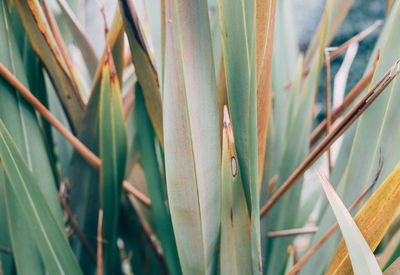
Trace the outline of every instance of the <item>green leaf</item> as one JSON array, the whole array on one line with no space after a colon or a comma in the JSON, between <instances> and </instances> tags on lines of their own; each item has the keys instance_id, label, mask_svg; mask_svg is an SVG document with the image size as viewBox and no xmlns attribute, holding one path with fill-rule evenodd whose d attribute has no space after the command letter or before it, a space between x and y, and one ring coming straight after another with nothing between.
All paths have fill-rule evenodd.
<instances>
[{"instance_id":1,"label":"green leaf","mask_svg":"<svg viewBox=\"0 0 400 275\"><path fill-rule=\"evenodd\" d=\"M171 217L167 207L167 200L159 168L155 147L155 137L151 122L145 108L143 95L139 85L137 82L135 89L136 89L135 104L135 116L138 129L138 134L141 159L146 179L147 188L151 202L151 208L154 220L156 234L160 240L164 253L169 272L172 274L179 274L181 273L178 255L172 226Z\"/></svg>"},{"instance_id":2,"label":"green leaf","mask_svg":"<svg viewBox=\"0 0 400 275\"><path fill-rule=\"evenodd\" d=\"M61 228L48 204L46 199L34 176L28 167L20 152L11 137L2 120L0 120L0 155L4 169L9 180L9 185L16 196L25 218L35 239L43 261L47 271L53 274L82 274L78 263L69 245L68 241L64 232Z\"/></svg>"},{"instance_id":3,"label":"green leaf","mask_svg":"<svg viewBox=\"0 0 400 275\"><path fill-rule=\"evenodd\" d=\"M369 274L382 274L374 255L352 217L343 203L327 179L320 175L322 186L337 220L343 235L350 257L353 268L354 274L358 275ZM330 274L328 269L328 274Z\"/></svg>"},{"instance_id":4,"label":"green leaf","mask_svg":"<svg viewBox=\"0 0 400 275\"><path fill-rule=\"evenodd\" d=\"M122 187L122 183L124 176L126 160L127 140L122 101L121 92L114 65L111 53L110 51L104 63L101 80L99 115L99 137L101 165L100 174L100 205L104 212L103 219L103 229L104 248L106 268L110 274L116 272L119 267L117 262L115 253L117 250L116 244L119 207Z\"/></svg>"},{"instance_id":5,"label":"green leaf","mask_svg":"<svg viewBox=\"0 0 400 275\"><path fill-rule=\"evenodd\" d=\"M226 105L224 111L223 136L222 158L221 179L221 225L220 264L220 274L251 274L252 267L250 235L250 220L239 167L235 146L232 127Z\"/></svg>"},{"instance_id":6,"label":"green leaf","mask_svg":"<svg viewBox=\"0 0 400 275\"><path fill-rule=\"evenodd\" d=\"M164 66L165 70L163 99L164 147L168 198L181 266L183 274L198 274L213 273L217 271L217 248L220 219L220 142L216 85L207 2L203 1L187 0L182 2L176 1L166 1L165 44Z\"/></svg>"},{"instance_id":7,"label":"green leaf","mask_svg":"<svg viewBox=\"0 0 400 275\"><path fill-rule=\"evenodd\" d=\"M251 230L252 256L253 264L252 271L254 275L262 272L261 261L259 207L258 166L257 119L257 92L256 49L256 1L252 0L245 1L243 0L239 1L219 0L222 40L226 77L226 83L229 106L235 138L239 164L241 168L242 178L248 206L251 213Z\"/></svg>"},{"instance_id":8,"label":"green leaf","mask_svg":"<svg viewBox=\"0 0 400 275\"><path fill-rule=\"evenodd\" d=\"M163 137L163 120L162 116L163 112L163 108L161 100L161 95L158 77L155 66L151 57L140 23L139 19L132 1L120 0L120 7L123 17L124 25L128 38L131 50L133 63L135 67L135 71L139 82L142 88L146 106L155 131L161 143L164 144Z\"/></svg>"}]
</instances>

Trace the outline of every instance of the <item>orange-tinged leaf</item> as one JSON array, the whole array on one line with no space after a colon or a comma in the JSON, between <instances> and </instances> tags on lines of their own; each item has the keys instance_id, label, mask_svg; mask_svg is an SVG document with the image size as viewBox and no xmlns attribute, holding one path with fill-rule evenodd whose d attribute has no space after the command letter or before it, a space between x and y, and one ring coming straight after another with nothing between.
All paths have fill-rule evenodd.
<instances>
[{"instance_id":1,"label":"orange-tinged leaf","mask_svg":"<svg viewBox=\"0 0 400 275\"><path fill-rule=\"evenodd\" d=\"M398 164L392 172L386 179L358 212L355 217L354 220L364 237L372 251L374 251L384 236L400 207L400 164ZM325 274L352 274L352 268L346 246L342 239L333 258Z\"/></svg>"},{"instance_id":2,"label":"orange-tinged leaf","mask_svg":"<svg viewBox=\"0 0 400 275\"><path fill-rule=\"evenodd\" d=\"M272 68L272 59L273 39L275 16L275 12L276 0L257 0L256 17L256 44L257 66L257 125L258 147L258 179L261 184L265 155L268 124L269 119L272 109L272 80L271 76Z\"/></svg>"}]
</instances>

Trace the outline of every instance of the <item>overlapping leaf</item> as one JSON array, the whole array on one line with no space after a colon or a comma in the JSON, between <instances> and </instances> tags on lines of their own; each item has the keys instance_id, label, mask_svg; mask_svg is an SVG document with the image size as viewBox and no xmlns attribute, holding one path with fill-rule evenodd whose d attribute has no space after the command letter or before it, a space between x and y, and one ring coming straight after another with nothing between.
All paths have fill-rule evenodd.
<instances>
[{"instance_id":1,"label":"overlapping leaf","mask_svg":"<svg viewBox=\"0 0 400 275\"><path fill-rule=\"evenodd\" d=\"M219 128L215 73L213 58L207 2L190 0L180 1L166 0L165 47L164 66L165 70L163 100L164 143L167 186L169 202L179 256L183 273L194 274L214 273L217 269L217 247L220 218L220 147Z\"/></svg>"}]
</instances>

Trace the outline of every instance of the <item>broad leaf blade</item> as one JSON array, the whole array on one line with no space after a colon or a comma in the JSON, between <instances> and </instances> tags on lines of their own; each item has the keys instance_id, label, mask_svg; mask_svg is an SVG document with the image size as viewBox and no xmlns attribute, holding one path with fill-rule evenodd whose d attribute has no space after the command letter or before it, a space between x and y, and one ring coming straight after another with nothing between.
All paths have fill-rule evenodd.
<instances>
[{"instance_id":1,"label":"broad leaf blade","mask_svg":"<svg viewBox=\"0 0 400 275\"><path fill-rule=\"evenodd\" d=\"M43 261L48 272L55 274L82 274L78 263L70 247L65 234L58 223L33 175L11 137L1 119L0 121L0 154L5 172L10 181L9 184L18 199L18 203L21 207L35 239Z\"/></svg>"},{"instance_id":2,"label":"broad leaf blade","mask_svg":"<svg viewBox=\"0 0 400 275\"><path fill-rule=\"evenodd\" d=\"M260 231L259 216L258 166L257 141L257 98L256 45L256 1L252 0L246 1L236 1L220 0L219 2L221 25L221 30L224 62L226 77L226 86L229 106L235 138L239 164L241 168L242 178L248 206L251 213L251 230L252 256L253 264L252 271L254 275L262 272L261 267Z\"/></svg>"},{"instance_id":3,"label":"broad leaf blade","mask_svg":"<svg viewBox=\"0 0 400 275\"><path fill-rule=\"evenodd\" d=\"M213 273L217 271L217 247L220 217L220 144L216 85L208 12L207 2L190 0L183 1L169 0L166 3L165 42L165 52L164 61L165 73L163 99L164 143L167 186L169 202L179 256L183 273L192 274Z\"/></svg>"}]
</instances>

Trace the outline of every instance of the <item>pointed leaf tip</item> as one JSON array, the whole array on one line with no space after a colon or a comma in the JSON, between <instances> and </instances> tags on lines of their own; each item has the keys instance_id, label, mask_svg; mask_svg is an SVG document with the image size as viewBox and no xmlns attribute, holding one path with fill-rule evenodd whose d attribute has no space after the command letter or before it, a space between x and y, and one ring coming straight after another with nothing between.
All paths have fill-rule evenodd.
<instances>
[{"instance_id":1,"label":"pointed leaf tip","mask_svg":"<svg viewBox=\"0 0 400 275\"><path fill-rule=\"evenodd\" d=\"M325 193L340 227L347 247L354 273L355 274L382 274L378 264L374 255L352 217L339 197L331 185L326 177L322 175L320 171L316 169Z\"/></svg>"}]
</instances>

